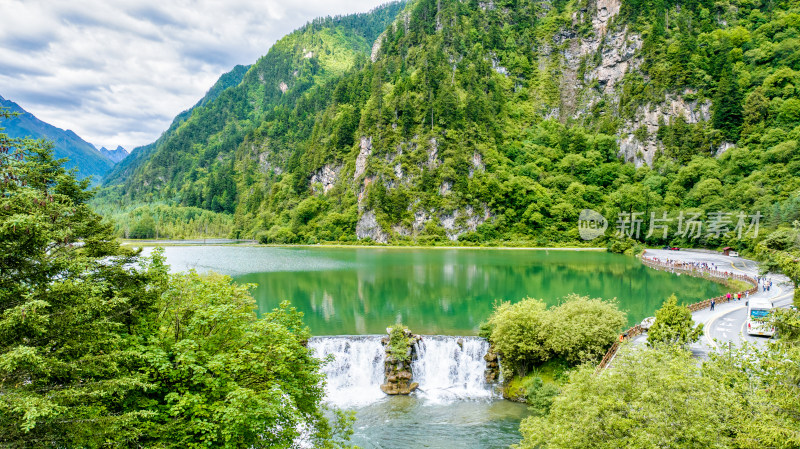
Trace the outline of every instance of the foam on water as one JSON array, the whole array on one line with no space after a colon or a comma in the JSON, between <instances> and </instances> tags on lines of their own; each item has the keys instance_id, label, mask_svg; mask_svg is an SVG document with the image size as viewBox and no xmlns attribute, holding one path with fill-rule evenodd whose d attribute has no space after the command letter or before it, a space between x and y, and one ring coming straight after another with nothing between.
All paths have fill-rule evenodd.
<instances>
[{"instance_id":1,"label":"foam on water","mask_svg":"<svg viewBox=\"0 0 800 449\"><path fill-rule=\"evenodd\" d=\"M492 389L485 381L486 362L484 358L490 346L485 339L477 337L424 336L416 345L417 358L412 365L414 380L420 384L418 395L423 396L428 402L439 403L467 399L490 399L493 395Z\"/></svg>"},{"instance_id":2,"label":"foam on water","mask_svg":"<svg viewBox=\"0 0 800 449\"><path fill-rule=\"evenodd\" d=\"M314 352L316 357L323 359L332 355L332 360L326 363L322 370L326 377L326 400L334 405L344 408L367 405L383 399L387 396L379 389L384 380L384 368L385 352L381 340L382 336L336 336L334 337L314 337L310 339L308 345Z\"/></svg>"}]
</instances>

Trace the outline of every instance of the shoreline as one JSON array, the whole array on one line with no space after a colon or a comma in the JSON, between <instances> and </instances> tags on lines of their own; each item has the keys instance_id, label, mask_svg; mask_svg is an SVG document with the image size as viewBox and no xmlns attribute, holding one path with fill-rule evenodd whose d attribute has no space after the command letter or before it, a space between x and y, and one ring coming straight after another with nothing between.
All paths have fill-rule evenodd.
<instances>
[{"instance_id":1,"label":"shoreline","mask_svg":"<svg viewBox=\"0 0 800 449\"><path fill-rule=\"evenodd\" d=\"M444 250L453 249L496 250L520 250L543 251L607 251L607 247L548 247L508 246L463 246L393 245L367 245L345 244L261 244L250 241L221 241L204 243L194 239L186 240L164 241L119 239L121 245L137 247L182 246L231 246L277 248L343 248L366 249L440 249Z\"/></svg>"}]
</instances>

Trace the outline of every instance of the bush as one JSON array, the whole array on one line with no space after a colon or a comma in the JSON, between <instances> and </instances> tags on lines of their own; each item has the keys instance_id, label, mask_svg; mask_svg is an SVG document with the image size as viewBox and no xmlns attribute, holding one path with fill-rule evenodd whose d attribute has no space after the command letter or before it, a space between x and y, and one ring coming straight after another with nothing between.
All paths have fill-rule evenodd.
<instances>
[{"instance_id":1,"label":"bush","mask_svg":"<svg viewBox=\"0 0 800 449\"><path fill-rule=\"evenodd\" d=\"M391 357L401 362L406 362L410 361L410 356L408 349L411 343L411 339L409 336L408 328L399 323L390 328L388 351Z\"/></svg>"},{"instance_id":2,"label":"bush","mask_svg":"<svg viewBox=\"0 0 800 449\"><path fill-rule=\"evenodd\" d=\"M542 300L527 298L514 304L504 302L495 306L495 310L486 324L481 326L481 332L490 331L490 340L503 358L505 371L514 370L519 377L528 372L532 366L540 364L554 357L563 357L568 363L575 364L597 359L604 354L626 322L625 313L619 310L615 302L571 294L558 306L548 309Z\"/></svg>"},{"instance_id":3,"label":"bush","mask_svg":"<svg viewBox=\"0 0 800 449\"><path fill-rule=\"evenodd\" d=\"M555 398L559 393L559 388L552 383L545 383L541 377L535 376L526 381L524 387L526 391L526 402L529 406L529 410L533 416L544 416L548 414Z\"/></svg>"},{"instance_id":4,"label":"bush","mask_svg":"<svg viewBox=\"0 0 800 449\"><path fill-rule=\"evenodd\" d=\"M618 331L627 323L626 314L619 309L615 301L607 301L597 298L591 299L587 296L572 294L567 296L562 304L550 310L553 331L549 346L554 353L560 355L570 363L578 363L600 359L618 335Z\"/></svg>"},{"instance_id":5,"label":"bush","mask_svg":"<svg viewBox=\"0 0 800 449\"><path fill-rule=\"evenodd\" d=\"M654 322L648 331L648 344L653 345L659 343L682 345L698 341L703 332L703 323L694 328L694 322L691 315L691 311L685 306L681 306L677 304L677 297L673 294L666 300L662 306L656 313Z\"/></svg>"},{"instance_id":6,"label":"bush","mask_svg":"<svg viewBox=\"0 0 800 449\"><path fill-rule=\"evenodd\" d=\"M514 304L504 302L495 307L495 311L489 319L489 325L493 327L491 335L491 341L502 356L505 363L503 367L504 371L513 369L520 376L524 375L533 364L544 362L552 355L548 348L548 340L551 330L545 303L539 299L527 298Z\"/></svg>"}]
</instances>

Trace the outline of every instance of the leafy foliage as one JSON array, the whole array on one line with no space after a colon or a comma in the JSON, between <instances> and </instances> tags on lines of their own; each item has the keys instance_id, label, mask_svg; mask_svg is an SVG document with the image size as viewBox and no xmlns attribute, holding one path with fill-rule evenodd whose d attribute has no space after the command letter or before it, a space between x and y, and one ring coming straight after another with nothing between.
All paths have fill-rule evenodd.
<instances>
[{"instance_id":1,"label":"leafy foliage","mask_svg":"<svg viewBox=\"0 0 800 449\"><path fill-rule=\"evenodd\" d=\"M408 328L399 323L397 323L390 328L389 337L389 343L387 347L388 352L395 360L403 362L409 362L411 357L408 350L413 340L409 336Z\"/></svg>"},{"instance_id":2,"label":"leafy foliage","mask_svg":"<svg viewBox=\"0 0 800 449\"><path fill-rule=\"evenodd\" d=\"M703 324L694 325L694 323L691 312L686 306L681 306L677 304L677 298L673 293L664 303L660 309L656 311L655 320L653 324L648 330L648 344L655 345L661 343L679 345L684 345L695 342L703 335Z\"/></svg>"},{"instance_id":3,"label":"leafy foliage","mask_svg":"<svg viewBox=\"0 0 800 449\"><path fill-rule=\"evenodd\" d=\"M553 402L549 415L527 417L520 426L523 440L516 448L608 448L631 447L651 448L662 447L732 447L734 430L740 422L739 403L735 394L712 376L703 375L702 370L688 352L676 349L630 350L615 360L614 367L595 377L593 366L585 366L574 372L558 397Z\"/></svg>"},{"instance_id":4,"label":"leafy foliage","mask_svg":"<svg viewBox=\"0 0 800 449\"><path fill-rule=\"evenodd\" d=\"M524 299L516 303L504 302L496 306L488 321L491 331L490 340L502 357L505 370L512 369L521 377L534 366L555 357L560 357L572 364L595 360L604 354L626 322L625 314L619 310L614 302L605 301L598 298L592 299L573 294L566 297L560 305L548 309L543 301L531 298Z\"/></svg>"},{"instance_id":5,"label":"leafy foliage","mask_svg":"<svg viewBox=\"0 0 800 449\"><path fill-rule=\"evenodd\" d=\"M338 413L333 425L325 418L321 404L323 385L318 362L303 343L309 336L300 314L286 304L257 320L254 303L245 286L237 286L224 276L170 275L160 252L147 259L121 247L114 237L113 226L89 208L88 181L78 181L53 158L50 146L42 142L12 140L0 132L0 441L2 447L99 447L108 445L162 447L292 447L301 436L317 447L346 447L352 418Z\"/></svg>"}]
</instances>

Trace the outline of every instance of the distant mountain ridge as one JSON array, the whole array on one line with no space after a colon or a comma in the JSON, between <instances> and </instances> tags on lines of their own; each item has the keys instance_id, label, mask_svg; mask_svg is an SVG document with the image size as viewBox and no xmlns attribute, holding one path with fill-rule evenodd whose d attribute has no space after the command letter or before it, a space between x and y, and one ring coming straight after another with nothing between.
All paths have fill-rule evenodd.
<instances>
[{"instance_id":1,"label":"distant mountain ridge","mask_svg":"<svg viewBox=\"0 0 800 449\"><path fill-rule=\"evenodd\" d=\"M173 186L190 185L184 194L196 197L194 202L216 212L233 212L233 198L223 193L235 191L233 152L263 119L264 115L277 111L291 111L309 89L329 82L350 70L357 64L363 65L367 61L374 42L403 8L405 3L395 2L386 4L366 13L316 19L281 39L272 46L268 53L251 66L238 66L222 76L195 106L177 116L170 127L156 142L136 149L105 178L104 185L110 187L100 196L115 200L146 201L153 198L153 189L168 197L176 196ZM286 158L293 151L283 147L279 152ZM196 157L197 147L204 147L202 157Z\"/></svg>"},{"instance_id":2,"label":"distant mountain ridge","mask_svg":"<svg viewBox=\"0 0 800 449\"><path fill-rule=\"evenodd\" d=\"M68 169L77 168L79 177L84 178L92 175L96 183L113 168L115 161L107 155L102 153L89 143L70 130L63 130L40 120L32 114L28 112L16 103L0 96L0 107L6 107L9 111L20 115L0 122L0 127L5 128L4 132L12 138L23 138L30 137L36 139L42 138L54 142L54 155L58 158L65 158L69 160L65 165Z\"/></svg>"},{"instance_id":3,"label":"distant mountain ridge","mask_svg":"<svg viewBox=\"0 0 800 449\"><path fill-rule=\"evenodd\" d=\"M116 150L108 150L107 148L103 147L100 148L99 152L107 157L112 160L115 164L120 162L124 159L129 155L128 151L121 146L117 146Z\"/></svg>"}]
</instances>

